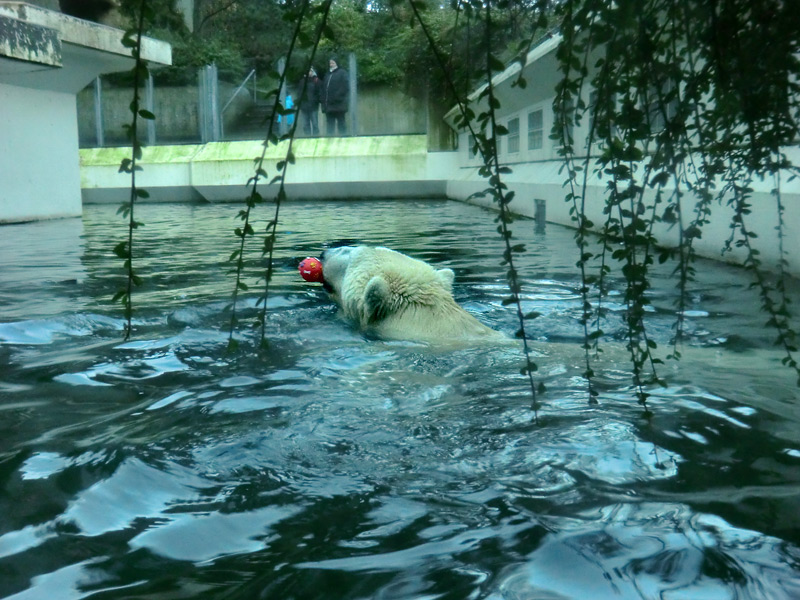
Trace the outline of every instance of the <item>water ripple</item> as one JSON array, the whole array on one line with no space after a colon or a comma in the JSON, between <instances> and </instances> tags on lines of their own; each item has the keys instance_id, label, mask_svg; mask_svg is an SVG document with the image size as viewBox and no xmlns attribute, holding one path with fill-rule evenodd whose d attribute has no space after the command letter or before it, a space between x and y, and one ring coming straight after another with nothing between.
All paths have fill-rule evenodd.
<instances>
[{"instance_id":1,"label":"water ripple","mask_svg":"<svg viewBox=\"0 0 800 600\"><path fill-rule=\"evenodd\" d=\"M515 222L515 235L529 250L518 259L523 309L541 315L525 323L535 360L539 425L535 421L520 345L434 350L425 345L367 339L341 320L321 289L298 278L296 264L339 238L386 245L456 271L455 295L470 313L512 337L519 326L514 311L502 302L509 295L492 213L445 201L291 202L281 224L266 324L267 344L262 346L257 321L264 265L259 250L248 256L237 310L239 350L228 351L232 285L227 259L235 246L236 206L142 205L141 273L146 283L134 292L134 335L123 342L121 308L108 302L120 285L120 265L110 250L119 233L114 207L86 206L85 217L62 229L24 225L3 230L0 248L15 248L0 265L0 574L0 596L18 598L304 598L591 599L797 598L800 567L800 419L795 382L784 370L756 313L758 303L742 273L720 266L691 284L683 361L662 365L668 387L649 387L648 415L637 402L624 337L624 281L608 277L603 354L591 359L598 404L589 404L573 232L550 226L543 233L524 220ZM674 334L674 284L656 272L647 319L660 353Z\"/></svg>"}]
</instances>

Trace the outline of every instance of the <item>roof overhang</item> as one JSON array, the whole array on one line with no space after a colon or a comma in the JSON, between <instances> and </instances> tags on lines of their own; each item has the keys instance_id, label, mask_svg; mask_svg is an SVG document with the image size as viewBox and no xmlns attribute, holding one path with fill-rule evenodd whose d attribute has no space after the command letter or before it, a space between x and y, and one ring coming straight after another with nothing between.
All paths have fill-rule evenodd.
<instances>
[{"instance_id":1,"label":"roof overhang","mask_svg":"<svg viewBox=\"0 0 800 600\"><path fill-rule=\"evenodd\" d=\"M491 81L493 88L497 89L503 86L510 86L515 77L519 75L522 70L531 67L544 57L554 52L562 40L562 36L556 32L545 37L527 53L524 67L519 61L515 61L503 71L495 75ZM467 100L470 105L476 103L484 91L488 87L488 83L484 83L468 95ZM451 127L456 128L454 123L460 109L456 105L445 114L444 119ZM485 99L480 99L479 107L486 104Z\"/></svg>"},{"instance_id":2,"label":"roof overhang","mask_svg":"<svg viewBox=\"0 0 800 600\"><path fill-rule=\"evenodd\" d=\"M27 88L77 93L100 74L124 71L133 67L133 60L130 49L122 45L123 31L118 29L72 17L61 13L25 3L0 0L0 83ZM166 42L144 37L141 46L141 57L152 65L168 65L172 63L171 46Z\"/></svg>"}]
</instances>

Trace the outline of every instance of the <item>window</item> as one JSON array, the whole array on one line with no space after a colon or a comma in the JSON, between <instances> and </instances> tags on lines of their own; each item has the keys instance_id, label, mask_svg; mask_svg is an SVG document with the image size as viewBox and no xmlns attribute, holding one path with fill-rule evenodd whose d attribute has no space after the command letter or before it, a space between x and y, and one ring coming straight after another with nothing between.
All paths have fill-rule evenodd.
<instances>
[{"instance_id":1,"label":"window","mask_svg":"<svg viewBox=\"0 0 800 600\"><path fill-rule=\"evenodd\" d=\"M588 111L589 115L589 128L587 136L587 147L592 143L597 144L602 141L599 137L596 125L596 115L598 108L597 104L598 98L598 94L597 90L592 90L590 94Z\"/></svg>"},{"instance_id":2,"label":"window","mask_svg":"<svg viewBox=\"0 0 800 600\"><path fill-rule=\"evenodd\" d=\"M535 150L543 148L543 113L542 108L528 113L528 150Z\"/></svg>"},{"instance_id":3,"label":"window","mask_svg":"<svg viewBox=\"0 0 800 600\"><path fill-rule=\"evenodd\" d=\"M654 134L661 132L665 128L666 124L674 118L677 112L678 100L677 89L672 80L667 80L659 86L649 86L647 93L647 112L649 120L651 133Z\"/></svg>"},{"instance_id":4,"label":"window","mask_svg":"<svg viewBox=\"0 0 800 600\"><path fill-rule=\"evenodd\" d=\"M476 157L478 153L476 147L476 141L475 136L471 135L467 135L467 152L468 158L472 158Z\"/></svg>"},{"instance_id":5,"label":"window","mask_svg":"<svg viewBox=\"0 0 800 600\"><path fill-rule=\"evenodd\" d=\"M611 94L607 96L601 96L597 90L593 90L590 94L588 111L589 117L589 129L587 132L587 145L589 132L592 136L592 144L600 146L617 136L617 131L614 123L617 111L616 106L616 94Z\"/></svg>"},{"instance_id":6,"label":"window","mask_svg":"<svg viewBox=\"0 0 800 600\"><path fill-rule=\"evenodd\" d=\"M519 118L514 118L509 120L508 125L507 145L508 153L518 153L520 148L520 137Z\"/></svg>"},{"instance_id":7,"label":"window","mask_svg":"<svg viewBox=\"0 0 800 600\"><path fill-rule=\"evenodd\" d=\"M567 144L571 146L574 144L574 138L575 106L573 98L569 98L565 101L562 111L562 106L554 105L554 118L558 127L554 127L554 131L560 131L564 134L557 139L557 144L560 146Z\"/></svg>"}]
</instances>

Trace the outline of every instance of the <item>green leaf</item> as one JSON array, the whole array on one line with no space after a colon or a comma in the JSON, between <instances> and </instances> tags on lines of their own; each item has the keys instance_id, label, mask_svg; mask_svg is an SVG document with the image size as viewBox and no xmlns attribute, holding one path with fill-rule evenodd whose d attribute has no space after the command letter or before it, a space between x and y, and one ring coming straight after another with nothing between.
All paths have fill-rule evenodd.
<instances>
[{"instance_id":1,"label":"green leaf","mask_svg":"<svg viewBox=\"0 0 800 600\"><path fill-rule=\"evenodd\" d=\"M127 241L122 241L115 246L113 250L114 254L120 258L125 259L130 257L128 250L128 246Z\"/></svg>"},{"instance_id":2,"label":"green leaf","mask_svg":"<svg viewBox=\"0 0 800 600\"><path fill-rule=\"evenodd\" d=\"M491 70L496 71L503 71L505 68L505 64L493 55L491 53L488 57L488 65Z\"/></svg>"}]
</instances>

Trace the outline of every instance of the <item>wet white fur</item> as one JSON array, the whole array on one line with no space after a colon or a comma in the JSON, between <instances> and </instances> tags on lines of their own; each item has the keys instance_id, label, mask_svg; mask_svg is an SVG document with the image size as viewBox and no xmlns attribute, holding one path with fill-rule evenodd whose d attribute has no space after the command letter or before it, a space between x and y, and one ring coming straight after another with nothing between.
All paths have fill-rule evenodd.
<instances>
[{"instance_id":1,"label":"wet white fur","mask_svg":"<svg viewBox=\"0 0 800 600\"><path fill-rule=\"evenodd\" d=\"M322 255L323 275L332 299L340 306L344 316L365 333L385 339L403 340L436 343L481 339L490 340L506 340L506 336L484 325L458 305L452 295L454 272L450 269L435 269L427 263L383 247L346 246L327 250Z\"/></svg>"}]
</instances>

